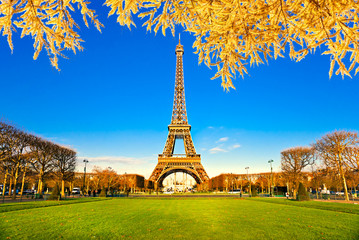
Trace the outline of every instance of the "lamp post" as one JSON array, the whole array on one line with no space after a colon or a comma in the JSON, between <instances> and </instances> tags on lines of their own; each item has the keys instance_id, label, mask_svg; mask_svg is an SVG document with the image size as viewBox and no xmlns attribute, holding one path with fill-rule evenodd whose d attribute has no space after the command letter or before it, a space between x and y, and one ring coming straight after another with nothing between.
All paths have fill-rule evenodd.
<instances>
[{"instance_id":1,"label":"lamp post","mask_svg":"<svg viewBox=\"0 0 359 240\"><path fill-rule=\"evenodd\" d=\"M109 171L108 184L108 190L107 190L112 196L110 188L110 184L112 181L111 177L110 179L112 167L108 167Z\"/></svg>"},{"instance_id":2,"label":"lamp post","mask_svg":"<svg viewBox=\"0 0 359 240\"><path fill-rule=\"evenodd\" d=\"M85 181L86 177L86 165L89 161L86 159L84 159L83 162L85 163L84 172L83 188L83 191L85 191L85 187L86 183Z\"/></svg>"},{"instance_id":3,"label":"lamp post","mask_svg":"<svg viewBox=\"0 0 359 240\"><path fill-rule=\"evenodd\" d=\"M233 174L231 172L231 179L232 189L232 193L234 193L234 189L233 180Z\"/></svg>"},{"instance_id":4,"label":"lamp post","mask_svg":"<svg viewBox=\"0 0 359 240\"><path fill-rule=\"evenodd\" d=\"M124 184L124 188L125 190L124 191L126 195L127 193L127 172L125 172L124 177L124 182L125 180Z\"/></svg>"},{"instance_id":5,"label":"lamp post","mask_svg":"<svg viewBox=\"0 0 359 240\"><path fill-rule=\"evenodd\" d=\"M251 182L249 180L249 172L248 174L249 167L244 168L247 170L247 179L249 183L249 196L251 196Z\"/></svg>"},{"instance_id":6,"label":"lamp post","mask_svg":"<svg viewBox=\"0 0 359 240\"><path fill-rule=\"evenodd\" d=\"M243 176L241 176L241 186L240 193L240 197L242 197L243 192L242 189L243 191L242 185L243 187Z\"/></svg>"},{"instance_id":7,"label":"lamp post","mask_svg":"<svg viewBox=\"0 0 359 240\"><path fill-rule=\"evenodd\" d=\"M272 163L275 161L273 160L272 159L267 162L270 163L271 171L271 183L270 192L270 196L273 197L273 192L274 188L273 183L273 178Z\"/></svg>"}]
</instances>

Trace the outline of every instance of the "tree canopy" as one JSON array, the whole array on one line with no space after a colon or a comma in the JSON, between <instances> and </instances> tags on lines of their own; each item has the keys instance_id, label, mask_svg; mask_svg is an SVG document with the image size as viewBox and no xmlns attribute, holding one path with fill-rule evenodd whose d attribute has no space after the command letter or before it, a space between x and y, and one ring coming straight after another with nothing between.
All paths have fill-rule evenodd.
<instances>
[{"instance_id":1,"label":"tree canopy","mask_svg":"<svg viewBox=\"0 0 359 240\"><path fill-rule=\"evenodd\" d=\"M234 88L232 81L238 73L243 77L247 72L248 65L256 65L267 62L269 58L284 57L286 51L292 60L300 61L308 54L323 46L323 53L330 56L329 76L336 74L351 76L353 70L355 75L359 70L359 32L358 1L352 0L199 0L183 1L179 0L105 0L103 4L109 7L109 15L117 15L117 22L129 28L135 24L133 19L134 15L145 19L144 26L150 31L158 32L161 28L163 35L169 28L174 36L176 26L181 26L197 38L193 45L199 57L199 63L203 62L208 66L217 66L217 72L213 78L222 78L222 85L225 89ZM90 2L82 0L0 0L0 31L7 39L9 46L13 50L12 34L19 29L22 37L29 35L34 39L34 60L45 47L53 66L58 69L58 56L63 56L63 50L71 50L75 53L82 49L78 23L74 19L74 14L81 14L87 27L89 19L100 32L103 26L100 22L94 10L89 8ZM348 54L349 58L344 57Z\"/></svg>"}]
</instances>

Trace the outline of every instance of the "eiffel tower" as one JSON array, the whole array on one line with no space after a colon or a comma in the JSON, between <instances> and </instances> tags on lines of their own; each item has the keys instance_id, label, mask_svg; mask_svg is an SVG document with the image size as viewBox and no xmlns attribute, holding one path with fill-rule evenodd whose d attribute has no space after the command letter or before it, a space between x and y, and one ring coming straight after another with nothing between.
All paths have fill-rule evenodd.
<instances>
[{"instance_id":1,"label":"eiffel tower","mask_svg":"<svg viewBox=\"0 0 359 240\"><path fill-rule=\"evenodd\" d=\"M183 58L184 50L179 39L179 43L176 47L175 53L176 55L176 73L175 84L174 99L171 124L167 126L169 131L166 143L162 154L158 154L158 162L149 179L151 181L155 183L155 188L162 187L163 180L169 175L176 172L183 172L189 174L196 180L197 184L200 184L209 180L209 178L201 163L201 158L200 154L197 154L190 133L191 127L188 123L186 110L184 86L183 67ZM185 154L173 154L175 145L176 139L183 139L184 144Z\"/></svg>"}]
</instances>

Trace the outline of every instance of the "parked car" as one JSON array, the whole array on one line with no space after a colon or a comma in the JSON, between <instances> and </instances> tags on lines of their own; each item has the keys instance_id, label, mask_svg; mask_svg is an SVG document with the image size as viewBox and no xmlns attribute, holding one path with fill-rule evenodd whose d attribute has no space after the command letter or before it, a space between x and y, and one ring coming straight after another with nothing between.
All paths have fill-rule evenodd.
<instances>
[{"instance_id":1,"label":"parked car","mask_svg":"<svg viewBox=\"0 0 359 240\"><path fill-rule=\"evenodd\" d=\"M30 195L34 194L34 190L28 189L23 191L23 195Z\"/></svg>"},{"instance_id":2,"label":"parked car","mask_svg":"<svg viewBox=\"0 0 359 240\"><path fill-rule=\"evenodd\" d=\"M19 194L19 190L17 188L16 191L16 195ZM9 195L9 191L7 191L6 190L5 195ZM14 193L14 189L11 190L11 195Z\"/></svg>"},{"instance_id":3,"label":"parked car","mask_svg":"<svg viewBox=\"0 0 359 240\"><path fill-rule=\"evenodd\" d=\"M240 194L241 190L240 189L236 189L231 191L227 192L230 194Z\"/></svg>"},{"instance_id":4,"label":"parked car","mask_svg":"<svg viewBox=\"0 0 359 240\"><path fill-rule=\"evenodd\" d=\"M71 194L80 194L80 188L73 188L71 192Z\"/></svg>"}]
</instances>

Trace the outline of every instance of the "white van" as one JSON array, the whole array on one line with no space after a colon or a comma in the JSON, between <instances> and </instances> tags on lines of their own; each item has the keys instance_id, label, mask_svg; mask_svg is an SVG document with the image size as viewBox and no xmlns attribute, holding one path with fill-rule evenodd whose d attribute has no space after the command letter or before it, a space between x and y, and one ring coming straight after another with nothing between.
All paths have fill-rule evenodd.
<instances>
[{"instance_id":1,"label":"white van","mask_svg":"<svg viewBox=\"0 0 359 240\"><path fill-rule=\"evenodd\" d=\"M75 186L72 190L71 194L80 194L80 188L76 187Z\"/></svg>"}]
</instances>

